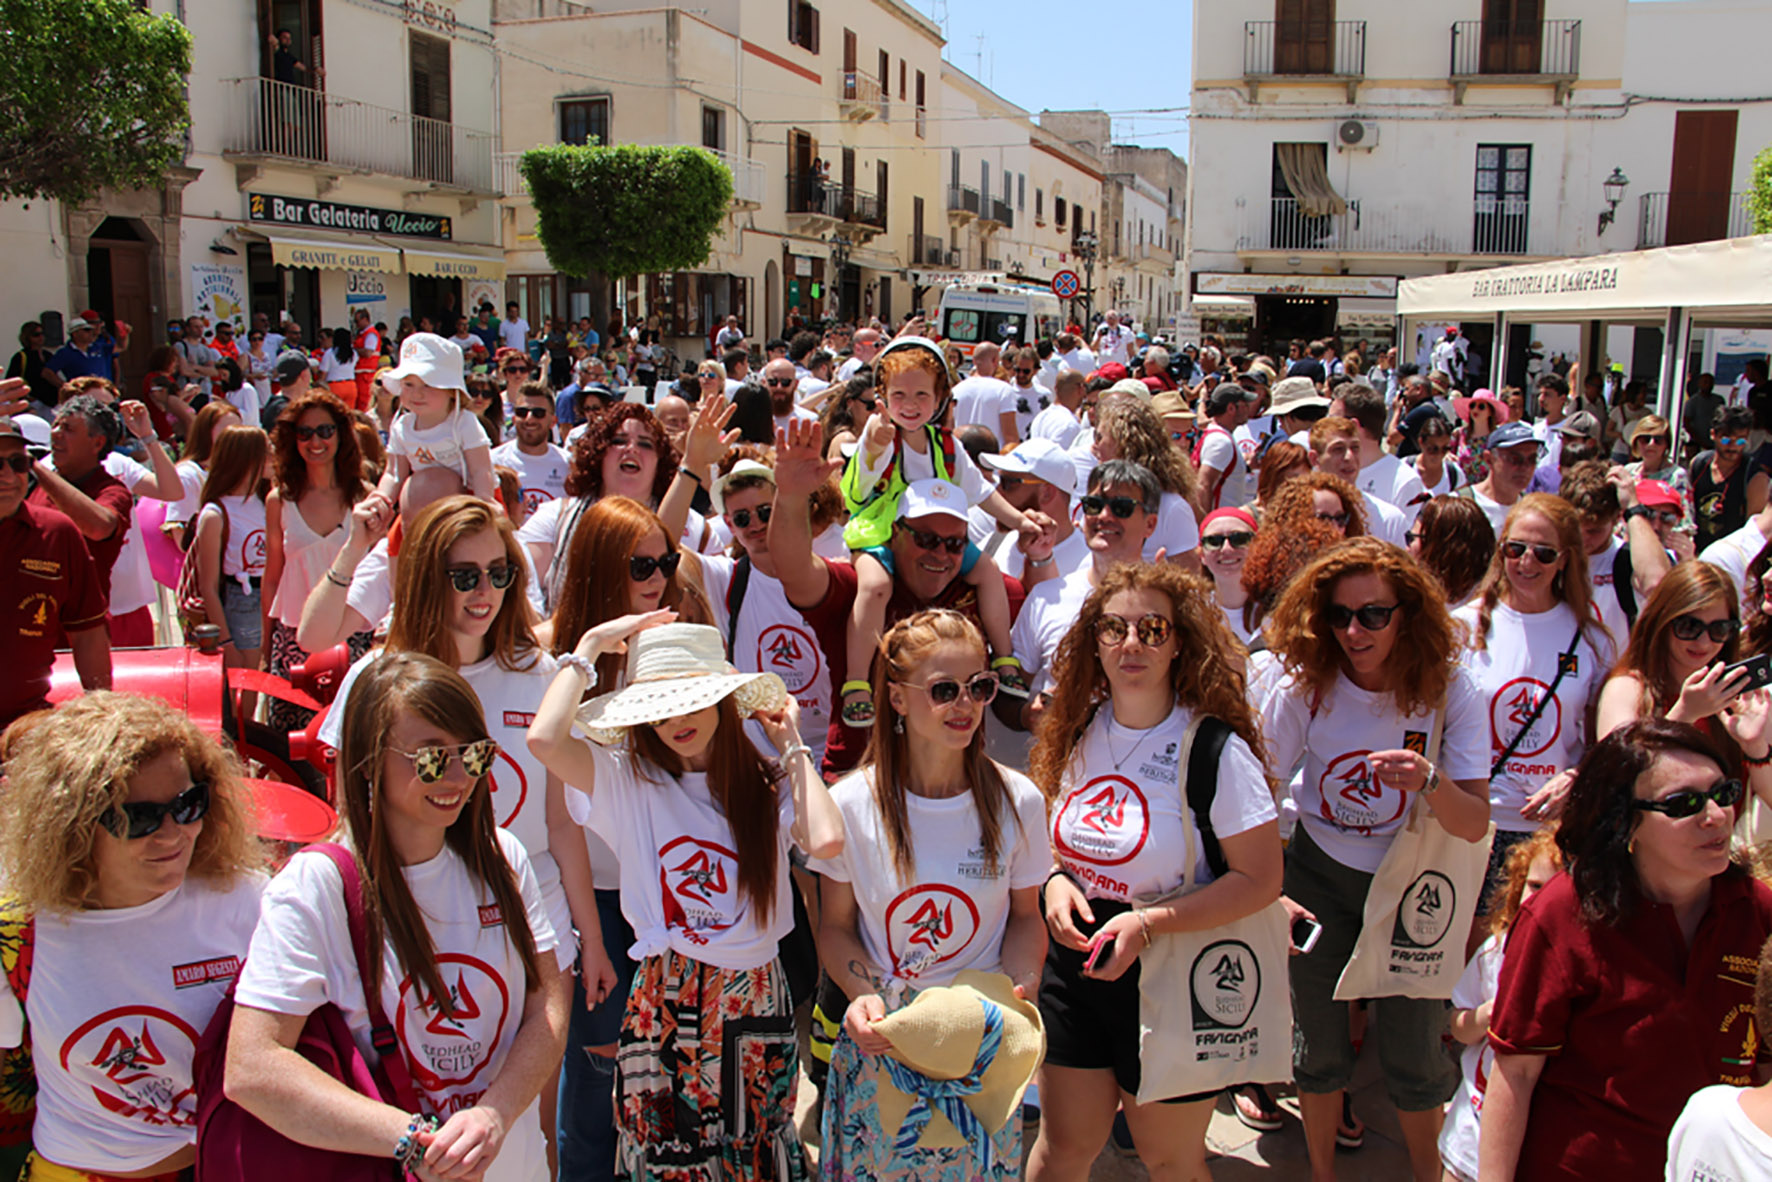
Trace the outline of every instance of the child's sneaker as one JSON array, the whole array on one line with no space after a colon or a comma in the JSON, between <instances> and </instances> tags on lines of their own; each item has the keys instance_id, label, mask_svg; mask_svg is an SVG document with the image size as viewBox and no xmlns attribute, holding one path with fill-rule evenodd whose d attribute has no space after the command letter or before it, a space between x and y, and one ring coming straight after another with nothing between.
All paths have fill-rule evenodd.
<instances>
[{"instance_id":1,"label":"child's sneaker","mask_svg":"<svg viewBox=\"0 0 1772 1182\"><path fill-rule=\"evenodd\" d=\"M1012 656L995 658L991 663L992 671L997 675L1001 692L1017 698L1026 699L1029 695L1030 682L1018 659Z\"/></svg>"},{"instance_id":2,"label":"child's sneaker","mask_svg":"<svg viewBox=\"0 0 1772 1182\"><path fill-rule=\"evenodd\" d=\"M875 722L876 708L872 696L872 687L867 681L853 680L844 683L841 688L842 702L839 715L846 726L856 729L870 729Z\"/></svg>"}]
</instances>

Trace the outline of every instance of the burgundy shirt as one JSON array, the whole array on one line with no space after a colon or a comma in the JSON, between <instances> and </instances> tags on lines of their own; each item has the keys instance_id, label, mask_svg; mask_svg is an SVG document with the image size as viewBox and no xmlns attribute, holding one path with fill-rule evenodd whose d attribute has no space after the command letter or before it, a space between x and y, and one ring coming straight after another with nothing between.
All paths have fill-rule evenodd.
<instances>
[{"instance_id":1,"label":"burgundy shirt","mask_svg":"<svg viewBox=\"0 0 1772 1182\"><path fill-rule=\"evenodd\" d=\"M129 536L133 510L133 497L127 487L100 466L79 481L70 481L76 488L98 504L116 514L120 524L110 537L99 541L85 539L92 560L96 565L101 592L108 603L113 566ZM43 487L39 485L28 494L27 503L58 514L62 512Z\"/></svg>"},{"instance_id":2,"label":"burgundy shirt","mask_svg":"<svg viewBox=\"0 0 1772 1182\"><path fill-rule=\"evenodd\" d=\"M25 713L47 707L55 650L65 634L105 625L107 604L85 539L65 515L27 502L10 517L0 521L0 652L4 652L8 674L0 679L0 730Z\"/></svg>"}]
</instances>

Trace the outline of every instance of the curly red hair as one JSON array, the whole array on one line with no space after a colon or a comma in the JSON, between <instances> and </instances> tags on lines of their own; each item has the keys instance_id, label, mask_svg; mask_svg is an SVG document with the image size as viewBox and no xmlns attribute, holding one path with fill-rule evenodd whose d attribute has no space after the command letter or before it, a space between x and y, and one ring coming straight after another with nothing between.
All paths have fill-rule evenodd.
<instances>
[{"instance_id":1,"label":"curly red hair","mask_svg":"<svg viewBox=\"0 0 1772 1182\"><path fill-rule=\"evenodd\" d=\"M596 416L574 446L571 469L565 482L564 493L572 497L601 497L604 491L602 469L603 460L621 426L632 419L643 423L652 437L658 459L651 498L654 506L660 503L674 478L680 462L679 453L648 408L638 403L618 402Z\"/></svg>"}]
</instances>

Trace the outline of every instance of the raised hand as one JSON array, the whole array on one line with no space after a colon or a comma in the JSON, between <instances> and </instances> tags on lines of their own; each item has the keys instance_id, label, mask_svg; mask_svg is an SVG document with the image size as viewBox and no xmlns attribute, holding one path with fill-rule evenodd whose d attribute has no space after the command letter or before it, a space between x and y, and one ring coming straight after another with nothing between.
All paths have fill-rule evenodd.
<instances>
[{"instance_id":1,"label":"raised hand","mask_svg":"<svg viewBox=\"0 0 1772 1182\"><path fill-rule=\"evenodd\" d=\"M684 440L684 465L698 474L703 474L722 459L728 449L742 437L740 430L725 430L736 412L736 405L728 405L728 401L723 394L702 399Z\"/></svg>"},{"instance_id":2,"label":"raised hand","mask_svg":"<svg viewBox=\"0 0 1772 1182\"><path fill-rule=\"evenodd\" d=\"M784 429L776 430L777 452L775 460L775 483L778 496L808 497L843 469L843 461L828 461L824 458L822 425L814 421L794 420Z\"/></svg>"}]
</instances>

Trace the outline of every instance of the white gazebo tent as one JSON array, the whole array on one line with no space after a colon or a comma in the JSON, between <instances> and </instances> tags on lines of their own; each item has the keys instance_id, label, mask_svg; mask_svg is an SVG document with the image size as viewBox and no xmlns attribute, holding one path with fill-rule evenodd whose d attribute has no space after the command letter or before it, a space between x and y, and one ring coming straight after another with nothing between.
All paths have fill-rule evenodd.
<instances>
[{"instance_id":1,"label":"white gazebo tent","mask_svg":"<svg viewBox=\"0 0 1772 1182\"><path fill-rule=\"evenodd\" d=\"M1659 411L1678 425L1683 402L1693 332L1707 328L1772 327L1772 234L1409 279L1400 282L1396 306L1404 328L1399 340L1413 340L1417 329L1468 321L1493 321L1495 347L1489 373L1506 374L1507 329L1514 324L1574 324L1582 326L1582 371L1598 359L1606 325L1629 325L1662 330L1663 350L1656 386Z\"/></svg>"}]
</instances>

